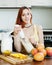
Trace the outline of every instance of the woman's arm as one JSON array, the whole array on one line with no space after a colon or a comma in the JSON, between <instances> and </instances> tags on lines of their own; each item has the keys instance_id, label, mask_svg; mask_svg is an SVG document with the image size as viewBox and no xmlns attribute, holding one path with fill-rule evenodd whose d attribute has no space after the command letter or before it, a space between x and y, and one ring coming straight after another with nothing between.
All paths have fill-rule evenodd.
<instances>
[{"instance_id":1,"label":"woman's arm","mask_svg":"<svg viewBox=\"0 0 52 65\"><path fill-rule=\"evenodd\" d=\"M15 49L19 52L21 51L21 45L20 40L19 33L21 30L21 26L19 25L15 25L14 30L14 45Z\"/></svg>"},{"instance_id":2,"label":"woman's arm","mask_svg":"<svg viewBox=\"0 0 52 65\"><path fill-rule=\"evenodd\" d=\"M43 31L42 26L40 25L37 26L37 30L39 41L37 47L38 50L40 51L40 50L45 48L44 43Z\"/></svg>"},{"instance_id":3,"label":"woman's arm","mask_svg":"<svg viewBox=\"0 0 52 65\"><path fill-rule=\"evenodd\" d=\"M45 44L44 43L44 39L43 34L43 30L41 25L38 25L37 28L38 35L39 39L39 43Z\"/></svg>"},{"instance_id":4,"label":"woman's arm","mask_svg":"<svg viewBox=\"0 0 52 65\"><path fill-rule=\"evenodd\" d=\"M16 51L21 52L21 47L20 38L18 34L16 35L14 35L14 46L16 50Z\"/></svg>"}]
</instances>

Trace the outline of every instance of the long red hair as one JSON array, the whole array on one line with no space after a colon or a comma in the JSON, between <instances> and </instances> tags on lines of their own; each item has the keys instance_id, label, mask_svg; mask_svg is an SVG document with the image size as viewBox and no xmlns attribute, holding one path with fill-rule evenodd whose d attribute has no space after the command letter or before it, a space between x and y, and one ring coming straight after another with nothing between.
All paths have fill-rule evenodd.
<instances>
[{"instance_id":1,"label":"long red hair","mask_svg":"<svg viewBox=\"0 0 52 65\"><path fill-rule=\"evenodd\" d=\"M21 7L19 10L18 15L16 19L16 24L18 24L22 26L23 29L25 25L25 21L24 23L21 18L23 10L26 9L28 9L30 13L31 13L29 8L24 6L25 7ZM32 13L31 16L30 23L32 23Z\"/></svg>"}]
</instances>

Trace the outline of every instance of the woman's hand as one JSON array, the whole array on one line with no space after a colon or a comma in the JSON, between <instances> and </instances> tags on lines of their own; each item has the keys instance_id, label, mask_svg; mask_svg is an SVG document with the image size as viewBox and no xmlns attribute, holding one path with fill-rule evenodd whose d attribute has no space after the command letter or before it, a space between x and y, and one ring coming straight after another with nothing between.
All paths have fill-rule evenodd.
<instances>
[{"instance_id":1,"label":"woman's hand","mask_svg":"<svg viewBox=\"0 0 52 65\"><path fill-rule=\"evenodd\" d=\"M33 45L37 45L37 43L32 35L29 39L30 41Z\"/></svg>"},{"instance_id":2,"label":"woman's hand","mask_svg":"<svg viewBox=\"0 0 52 65\"><path fill-rule=\"evenodd\" d=\"M21 30L21 25L15 25L14 28L14 35L18 34Z\"/></svg>"}]
</instances>

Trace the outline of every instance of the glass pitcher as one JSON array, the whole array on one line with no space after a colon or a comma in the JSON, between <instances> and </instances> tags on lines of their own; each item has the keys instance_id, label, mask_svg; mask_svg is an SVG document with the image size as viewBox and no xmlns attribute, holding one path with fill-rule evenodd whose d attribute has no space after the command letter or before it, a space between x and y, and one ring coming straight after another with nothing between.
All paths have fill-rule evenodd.
<instances>
[{"instance_id":1,"label":"glass pitcher","mask_svg":"<svg viewBox=\"0 0 52 65\"><path fill-rule=\"evenodd\" d=\"M12 37L9 32L5 33L3 31L2 35L2 39L1 46L1 51L2 53L7 50L11 51L12 53L12 44L13 42Z\"/></svg>"}]
</instances>

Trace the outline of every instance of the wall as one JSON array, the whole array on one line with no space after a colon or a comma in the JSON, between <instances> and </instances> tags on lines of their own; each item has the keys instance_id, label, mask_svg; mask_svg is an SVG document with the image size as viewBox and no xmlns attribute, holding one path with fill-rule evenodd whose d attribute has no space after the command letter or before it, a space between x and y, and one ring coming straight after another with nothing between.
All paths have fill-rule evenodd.
<instances>
[{"instance_id":1,"label":"wall","mask_svg":"<svg viewBox=\"0 0 52 65\"><path fill-rule=\"evenodd\" d=\"M13 28L15 24L16 19L18 11L18 9L0 9L0 30L2 30L6 29L4 30L9 29L13 29Z\"/></svg>"},{"instance_id":2,"label":"wall","mask_svg":"<svg viewBox=\"0 0 52 65\"><path fill-rule=\"evenodd\" d=\"M31 8L33 17L33 23L40 24L42 25L44 29L52 29L52 8L46 7L39 7L35 6ZM18 9L14 9L8 8L10 9L0 9L0 30L1 30L5 29L3 30L9 29L13 29L15 24L16 19L18 11Z\"/></svg>"},{"instance_id":3,"label":"wall","mask_svg":"<svg viewBox=\"0 0 52 65\"><path fill-rule=\"evenodd\" d=\"M42 25L44 29L52 29L52 8L46 7L34 7L36 6L32 7L33 20L33 23L40 24Z\"/></svg>"}]
</instances>

